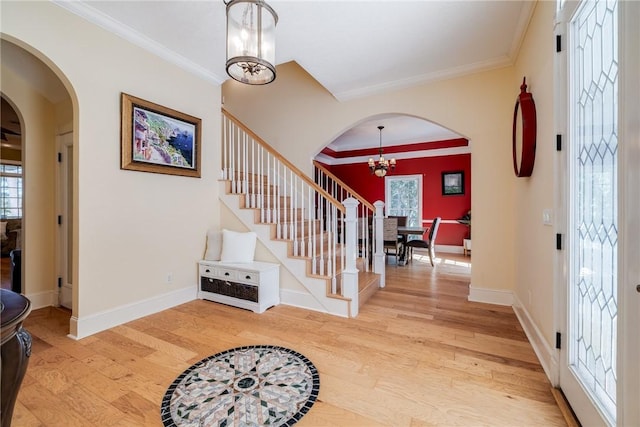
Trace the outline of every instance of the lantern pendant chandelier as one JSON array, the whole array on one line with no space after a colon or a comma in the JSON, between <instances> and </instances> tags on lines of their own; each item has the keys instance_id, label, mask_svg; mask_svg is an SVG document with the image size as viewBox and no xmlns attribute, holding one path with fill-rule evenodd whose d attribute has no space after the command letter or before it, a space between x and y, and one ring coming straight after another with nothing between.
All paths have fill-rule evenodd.
<instances>
[{"instance_id":1,"label":"lantern pendant chandelier","mask_svg":"<svg viewBox=\"0 0 640 427\"><path fill-rule=\"evenodd\" d=\"M269 83L276 79L275 60L275 30L278 18L274 10L263 0L224 0L226 5L227 27L227 55L226 68L228 75L239 82L251 85L263 85Z\"/></svg>"},{"instance_id":2,"label":"lantern pendant chandelier","mask_svg":"<svg viewBox=\"0 0 640 427\"><path fill-rule=\"evenodd\" d=\"M390 160L386 160L383 155L382 142L382 131L384 128L384 126L378 126L380 134L380 139L379 158L376 164L373 158L369 158L368 163L369 168L372 174L374 174L378 177L385 177L389 169L394 170L396 166L396 162L395 158L391 158Z\"/></svg>"}]
</instances>

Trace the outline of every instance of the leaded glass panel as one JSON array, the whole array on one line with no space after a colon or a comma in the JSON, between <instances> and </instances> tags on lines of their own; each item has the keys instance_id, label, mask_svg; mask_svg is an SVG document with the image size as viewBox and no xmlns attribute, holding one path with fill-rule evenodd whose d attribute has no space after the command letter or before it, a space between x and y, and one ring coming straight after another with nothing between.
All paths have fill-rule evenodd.
<instances>
[{"instance_id":1,"label":"leaded glass panel","mask_svg":"<svg viewBox=\"0 0 640 427\"><path fill-rule=\"evenodd\" d=\"M617 2L584 1L571 23L572 57L571 71L572 151L574 160L572 166L572 224L574 228L573 238L571 302L571 340L570 363L577 376L609 420L615 423L616 405L617 259L617 151L618 58L617 45Z\"/></svg>"}]
</instances>

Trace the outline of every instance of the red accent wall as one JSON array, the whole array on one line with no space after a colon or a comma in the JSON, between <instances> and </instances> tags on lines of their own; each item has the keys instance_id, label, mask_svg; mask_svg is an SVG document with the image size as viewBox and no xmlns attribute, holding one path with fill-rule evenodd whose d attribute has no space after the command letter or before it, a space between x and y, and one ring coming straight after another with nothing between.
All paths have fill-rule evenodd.
<instances>
[{"instance_id":1,"label":"red accent wall","mask_svg":"<svg viewBox=\"0 0 640 427\"><path fill-rule=\"evenodd\" d=\"M466 154L398 160L396 169L388 175L412 175L421 174L423 178L423 202L422 213L424 226L429 226L434 217L439 216L444 220L455 220L466 214L471 207L471 154ZM378 200L385 201L385 190L384 179L371 174L366 163L359 163L325 166L333 173L367 200L372 203ZM458 223L453 224L441 223L436 240L436 244L462 246L462 240L467 237L468 227ZM442 172L452 172L454 171L464 171L464 181L465 191L464 195L442 195Z\"/></svg>"}]
</instances>

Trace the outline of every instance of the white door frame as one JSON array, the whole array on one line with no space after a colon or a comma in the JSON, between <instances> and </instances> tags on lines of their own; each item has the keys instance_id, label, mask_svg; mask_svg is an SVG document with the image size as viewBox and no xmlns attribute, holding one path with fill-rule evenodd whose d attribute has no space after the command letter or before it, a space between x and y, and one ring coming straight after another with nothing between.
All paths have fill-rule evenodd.
<instances>
[{"instance_id":1,"label":"white door frame","mask_svg":"<svg viewBox=\"0 0 640 427\"><path fill-rule=\"evenodd\" d=\"M622 196L622 202L619 206L619 304L618 341L625 344L618 347L618 366L619 376L617 394L620 399L617 410L617 421L620 426L640 426L640 331L640 289L636 288L640 283L640 113L640 1L620 1L620 11L619 53L621 60L619 90L619 138L622 143L619 147L619 192Z\"/></svg>"},{"instance_id":2,"label":"white door frame","mask_svg":"<svg viewBox=\"0 0 640 427\"><path fill-rule=\"evenodd\" d=\"M640 323L640 292L635 290L640 281L640 233L640 131L640 82L638 78L640 74L640 2L618 1L619 30L618 34L619 44L618 50L620 65L619 75L618 172L618 323L617 350L617 405L616 424L622 426L640 425L640 369L637 364L640 353L640 335L637 330ZM556 122L556 133L563 135L563 149L569 142L568 115L568 87L567 32L569 20L577 8L578 2L565 2L565 7L556 20L556 34L562 36L562 50L555 65L556 77L559 81L555 88ZM576 398L575 386L562 373L561 363L567 364L567 351L560 351L557 356L558 370L552 374L552 384L561 386L583 425L597 425L605 421L589 399ZM556 232L567 236L569 217L567 204L569 175L567 149L558 153L555 170L556 182L555 203L558 216ZM566 338L568 298L567 291L569 265L568 250L557 252L555 272L556 327Z\"/></svg>"},{"instance_id":3,"label":"white door frame","mask_svg":"<svg viewBox=\"0 0 640 427\"><path fill-rule=\"evenodd\" d=\"M56 304L72 310L73 287L71 275L73 274L70 264L71 260L69 256L69 251L73 242L69 238L73 226L72 221L72 210L69 209L73 196L73 192L68 190L73 184L71 181L73 164L68 157L69 152L73 150L73 133L70 132L57 136L57 150L59 157L57 172L57 215L61 216L62 220L59 226L57 235L58 247L57 265L58 277L61 282L58 284L57 293Z\"/></svg>"}]
</instances>

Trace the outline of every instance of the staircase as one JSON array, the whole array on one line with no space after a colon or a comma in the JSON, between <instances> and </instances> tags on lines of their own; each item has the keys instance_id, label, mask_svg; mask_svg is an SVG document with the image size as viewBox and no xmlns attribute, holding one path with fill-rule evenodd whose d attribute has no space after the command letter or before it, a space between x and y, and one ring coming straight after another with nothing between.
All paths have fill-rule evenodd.
<instances>
[{"instance_id":1,"label":"staircase","mask_svg":"<svg viewBox=\"0 0 640 427\"><path fill-rule=\"evenodd\" d=\"M366 241L357 237L370 234L359 232L357 213L361 203L352 196L340 201L312 180L230 114L223 109L223 132L222 167L220 199L246 227L255 232L260 240L278 259L281 264L301 283L308 293L304 298L306 307L344 317L355 317L363 304L380 287L381 275L370 271L370 255L357 244ZM358 258L358 252L365 255Z\"/></svg>"}]
</instances>

